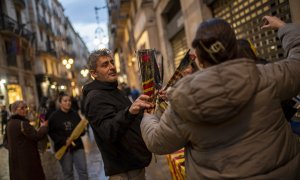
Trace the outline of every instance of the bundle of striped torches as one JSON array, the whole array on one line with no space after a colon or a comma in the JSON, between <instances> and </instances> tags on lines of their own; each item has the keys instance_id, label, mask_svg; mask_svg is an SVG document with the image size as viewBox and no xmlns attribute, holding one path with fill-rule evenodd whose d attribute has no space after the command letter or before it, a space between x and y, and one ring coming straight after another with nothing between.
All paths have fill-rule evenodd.
<instances>
[{"instance_id":1,"label":"bundle of striped torches","mask_svg":"<svg viewBox=\"0 0 300 180\"><path fill-rule=\"evenodd\" d=\"M145 94L151 97L151 101L155 104L155 103L157 99L158 92L157 90L161 89L161 84L162 82L156 59L156 53L155 49L144 49L142 50L138 50L137 52L137 56L139 64L140 73L141 73L142 82L143 94ZM148 109L149 112L151 112L155 109Z\"/></svg>"},{"instance_id":2,"label":"bundle of striped torches","mask_svg":"<svg viewBox=\"0 0 300 180\"><path fill-rule=\"evenodd\" d=\"M145 94L151 97L151 101L155 104L155 108L148 111L152 113L159 111L160 111L161 114L166 109L168 105L166 101L161 97L160 96L159 92L161 91L165 91L170 87L171 87L179 80L183 77L182 71L194 62L196 57L192 54L190 54L190 50L188 50L184 57L181 61L179 65L176 69L170 80L168 82L164 88L162 88L162 76L157 65L156 57L156 53L155 49L145 49L137 51L137 55L139 64L140 72L142 80L143 90L143 94ZM163 72L163 62L162 65L161 69Z\"/></svg>"}]
</instances>

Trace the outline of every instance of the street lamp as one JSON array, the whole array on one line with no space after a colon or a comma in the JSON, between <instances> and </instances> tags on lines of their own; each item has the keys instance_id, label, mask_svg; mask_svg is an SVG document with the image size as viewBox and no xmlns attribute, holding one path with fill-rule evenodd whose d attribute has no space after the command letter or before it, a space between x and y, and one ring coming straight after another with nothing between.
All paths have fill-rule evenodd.
<instances>
[{"instance_id":1,"label":"street lamp","mask_svg":"<svg viewBox=\"0 0 300 180\"><path fill-rule=\"evenodd\" d=\"M68 61L65 59L64 58L62 62L64 66L65 65L68 64Z\"/></svg>"},{"instance_id":2,"label":"street lamp","mask_svg":"<svg viewBox=\"0 0 300 180\"><path fill-rule=\"evenodd\" d=\"M83 77L87 77L89 71L87 70L89 69L82 69L80 72Z\"/></svg>"},{"instance_id":3,"label":"street lamp","mask_svg":"<svg viewBox=\"0 0 300 180\"><path fill-rule=\"evenodd\" d=\"M5 84L7 81L5 79L1 79L0 82L0 84Z\"/></svg>"},{"instance_id":4,"label":"street lamp","mask_svg":"<svg viewBox=\"0 0 300 180\"><path fill-rule=\"evenodd\" d=\"M75 61L71 58L70 57L67 61L67 59L63 59L62 62L62 63L66 68L67 69L71 69L71 67L74 62Z\"/></svg>"},{"instance_id":5,"label":"street lamp","mask_svg":"<svg viewBox=\"0 0 300 180\"><path fill-rule=\"evenodd\" d=\"M71 57L69 60L68 58L68 64L72 65L74 61Z\"/></svg>"},{"instance_id":6,"label":"street lamp","mask_svg":"<svg viewBox=\"0 0 300 180\"><path fill-rule=\"evenodd\" d=\"M71 68L71 64L67 64L65 65L67 69L70 69Z\"/></svg>"},{"instance_id":7,"label":"street lamp","mask_svg":"<svg viewBox=\"0 0 300 180\"><path fill-rule=\"evenodd\" d=\"M66 86L64 85L62 85L58 87L62 90L65 90L66 88Z\"/></svg>"},{"instance_id":8,"label":"street lamp","mask_svg":"<svg viewBox=\"0 0 300 180\"><path fill-rule=\"evenodd\" d=\"M56 85L53 84L49 87L52 89L56 89Z\"/></svg>"}]
</instances>

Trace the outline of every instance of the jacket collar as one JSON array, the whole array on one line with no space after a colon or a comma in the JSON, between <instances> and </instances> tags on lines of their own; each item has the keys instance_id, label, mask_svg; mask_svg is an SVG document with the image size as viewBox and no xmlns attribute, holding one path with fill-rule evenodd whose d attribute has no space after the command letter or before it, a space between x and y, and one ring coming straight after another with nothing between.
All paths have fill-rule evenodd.
<instances>
[{"instance_id":1,"label":"jacket collar","mask_svg":"<svg viewBox=\"0 0 300 180\"><path fill-rule=\"evenodd\" d=\"M117 80L116 82L104 82L96 80L95 80L90 83L84 86L83 90L81 91L83 91L83 95L87 95L91 90L114 90L118 88L118 84Z\"/></svg>"},{"instance_id":2,"label":"jacket collar","mask_svg":"<svg viewBox=\"0 0 300 180\"><path fill-rule=\"evenodd\" d=\"M18 115L19 114L14 114L16 115L12 115L10 119L15 119L23 121L28 121L28 119L26 119L26 117Z\"/></svg>"}]
</instances>

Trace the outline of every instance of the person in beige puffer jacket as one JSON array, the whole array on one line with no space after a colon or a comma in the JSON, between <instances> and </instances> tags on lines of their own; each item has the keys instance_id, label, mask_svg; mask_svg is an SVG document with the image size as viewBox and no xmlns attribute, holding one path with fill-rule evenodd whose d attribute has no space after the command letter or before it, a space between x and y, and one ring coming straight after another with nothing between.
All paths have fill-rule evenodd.
<instances>
[{"instance_id":1,"label":"person in beige puffer jacket","mask_svg":"<svg viewBox=\"0 0 300 180\"><path fill-rule=\"evenodd\" d=\"M265 16L266 23L262 28L272 28L279 29L278 35L286 52L287 59L264 65L256 65L252 59L238 58L238 52L236 38L233 30L227 22L221 19L212 19L202 22L198 28L195 39L192 44L198 59L205 69L187 76L178 82L167 94L170 104L164 114L160 117L145 112L141 125L142 136L149 150L158 154L168 154L185 147L185 158L186 176L187 180L205 179L300 179L300 145L297 140L297 136L293 134L290 126L285 119L280 102L296 95L300 92L300 27L293 24L286 24L278 18L270 16Z\"/></svg>"}]
</instances>

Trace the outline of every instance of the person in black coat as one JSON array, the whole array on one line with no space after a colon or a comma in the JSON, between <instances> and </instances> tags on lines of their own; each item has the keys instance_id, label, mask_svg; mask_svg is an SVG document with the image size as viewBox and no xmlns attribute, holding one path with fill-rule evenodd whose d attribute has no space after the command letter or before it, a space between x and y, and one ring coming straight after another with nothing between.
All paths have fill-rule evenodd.
<instances>
[{"instance_id":1,"label":"person in black coat","mask_svg":"<svg viewBox=\"0 0 300 180\"><path fill-rule=\"evenodd\" d=\"M81 119L78 113L71 109L71 97L66 94L60 94L59 99L59 104L60 108L51 114L49 118L49 131L48 133L54 143L55 152L57 152L62 146L67 145L68 148L63 156L59 161L61 165L64 175L64 180L70 180L74 179L73 168L73 162L76 169L80 180L87 180L88 178L86 160L83 143L80 137L72 142L69 138L71 134ZM84 133L80 135L84 135Z\"/></svg>"},{"instance_id":2,"label":"person in black coat","mask_svg":"<svg viewBox=\"0 0 300 180\"><path fill-rule=\"evenodd\" d=\"M48 122L46 121L41 122L39 130L37 130L32 126L30 125L29 121L26 117L28 114L28 109L27 105L25 101L18 100L11 104L11 109L12 115L9 120L7 126L7 137L9 157L9 172L11 180L45 180L46 178L42 166L40 156L38 150L38 141L47 135L48 127Z\"/></svg>"},{"instance_id":3,"label":"person in black coat","mask_svg":"<svg viewBox=\"0 0 300 180\"><path fill-rule=\"evenodd\" d=\"M8 111L6 110L6 106L4 105L2 106L1 107L1 130L2 136L4 134L4 130L7 124L8 118Z\"/></svg>"},{"instance_id":4,"label":"person in black coat","mask_svg":"<svg viewBox=\"0 0 300 180\"><path fill-rule=\"evenodd\" d=\"M56 111L56 105L55 101L51 100L48 102L46 113L45 115L45 119L48 120L49 118L52 114L52 113Z\"/></svg>"},{"instance_id":5,"label":"person in black coat","mask_svg":"<svg viewBox=\"0 0 300 180\"><path fill-rule=\"evenodd\" d=\"M140 124L144 109L152 107L151 103L148 103L149 96L145 95L141 95L132 103L124 93L118 89L117 74L112 55L108 49L102 49L93 52L89 57L89 68L91 75L96 79L83 87L83 95L85 99L85 116L88 119L93 130L96 142L101 152L104 163L104 168L106 176L110 176L110 179L119 178L140 180L145 179L145 167L149 165L152 155L148 150L141 136Z\"/></svg>"}]
</instances>

